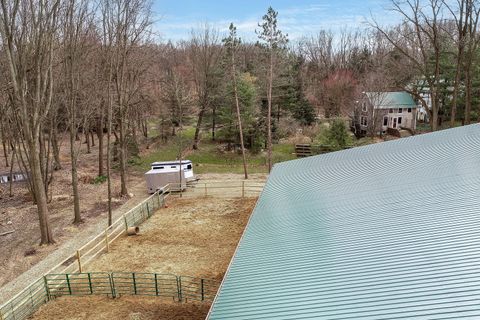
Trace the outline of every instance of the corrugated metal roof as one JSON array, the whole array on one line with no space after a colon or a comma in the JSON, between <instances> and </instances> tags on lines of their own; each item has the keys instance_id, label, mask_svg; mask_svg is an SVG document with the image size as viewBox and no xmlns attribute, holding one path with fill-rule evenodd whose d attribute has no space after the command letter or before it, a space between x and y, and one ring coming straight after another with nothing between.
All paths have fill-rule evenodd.
<instances>
[{"instance_id":1,"label":"corrugated metal roof","mask_svg":"<svg viewBox=\"0 0 480 320\"><path fill-rule=\"evenodd\" d=\"M369 99L376 109L401 108L416 108L418 107L415 103L413 99L410 94L404 91L399 92L366 92L365 94Z\"/></svg>"},{"instance_id":2,"label":"corrugated metal roof","mask_svg":"<svg viewBox=\"0 0 480 320\"><path fill-rule=\"evenodd\" d=\"M463 127L282 163L275 166L250 220L212 309L209 319L357 319L480 319L480 124Z\"/></svg>"}]
</instances>

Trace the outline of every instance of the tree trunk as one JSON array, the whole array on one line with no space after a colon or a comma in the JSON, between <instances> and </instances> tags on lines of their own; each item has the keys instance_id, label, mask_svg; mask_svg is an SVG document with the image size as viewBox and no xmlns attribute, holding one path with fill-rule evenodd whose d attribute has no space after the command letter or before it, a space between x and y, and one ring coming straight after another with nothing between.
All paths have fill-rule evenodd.
<instances>
[{"instance_id":1,"label":"tree trunk","mask_svg":"<svg viewBox=\"0 0 480 320\"><path fill-rule=\"evenodd\" d=\"M431 131L437 131L438 129L438 100L435 92L433 95L432 93L432 106L430 114L430 119Z\"/></svg>"},{"instance_id":2,"label":"tree trunk","mask_svg":"<svg viewBox=\"0 0 480 320\"><path fill-rule=\"evenodd\" d=\"M452 100L452 106L450 120L450 127L454 128L455 124L457 107L458 98L458 94L460 81L460 71L462 63L462 59L463 51L460 47L458 53L456 69L455 71L454 88ZM461 41L463 40L458 40Z\"/></svg>"},{"instance_id":3,"label":"tree trunk","mask_svg":"<svg viewBox=\"0 0 480 320\"><path fill-rule=\"evenodd\" d=\"M200 129L204 114L205 110L205 106L203 104L198 115L198 118L194 136L193 150L197 150L198 148L200 133Z\"/></svg>"},{"instance_id":4,"label":"tree trunk","mask_svg":"<svg viewBox=\"0 0 480 320\"><path fill-rule=\"evenodd\" d=\"M31 176L35 194L35 197L39 219L40 224L41 240L40 244L50 244L54 243L54 241L51 228L50 227L48 213L47 200L42 173L40 158L36 142L34 142L39 140L34 138L33 141L29 141L28 146L30 156Z\"/></svg>"},{"instance_id":5,"label":"tree trunk","mask_svg":"<svg viewBox=\"0 0 480 320\"><path fill-rule=\"evenodd\" d=\"M108 206L108 226L112 226L112 199L111 176L111 145L112 123L112 112L113 114L110 89L111 73L111 69L109 73L108 97L107 125L107 157L106 161L107 179L107 184Z\"/></svg>"},{"instance_id":6,"label":"tree trunk","mask_svg":"<svg viewBox=\"0 0 480 320\"><path fill-rule=\"evenodd\" d=\"M122 119L120 120L119 129L119 163L120 167L121 185L121 196L127 196L128 194L126 176L126 151L125 130L125 126L124 122L125 118L121 117Z\"/></svg>"},{"instance_id":7,"label":"tree trunk","mask_svg":"<svg viewBox=\"0 0 480 320\"><path fill-rule=\"evenodd\" d=\"M86 139L85 141L87 145L87 154L90 154L91 152L91 145L89 132L88 128L85 132L85 139Z\"/></svg>"},{"instance_id":8,"label":"tree trunk","mask_svg":"<svg viewBox=\"0 0 480 320\"><path fill-rule=\"evenodd\" d=\"M77 162L77 157L75 147L75 135L76 129L75 122L71 120L70 133L70 147L71 169L71 179L73 195L74 209L74 219L73 223L78 224L82 222L82 218L81 217L79 200L78 185Z\"/></svg>"},{"instance_id":9,"label":"tree trunk","mask_svg":"<svg viewBox=\"0 0 480 320\"><path fill-rule=\"evenodd\" d=\"M271 50L270 55L270 66L269 73L268 90L267 97L268 101L267 120L267 159L268 171L270 174L270 172L272 168L272 143L271 120L272 98L273 73L273 53Z\"/></svg>"},{"instance_id":10,"label":"tree trunk","mask_svg":"<svg viewBox=\"0 0 480 320\"><path fill-rule=\"evenodd\" d=\"M52 145L54 160L53 170L57 171L62 169L62 167L60 161L60 147L58 141L58 134L56 126L55 125L52 131Z\"/></svg>"},{"instance_id":11,"label":"tree trunk","mask_svg":"<svg viewBox=\"0 0 480 320\"><path fill-rule=\"evenodd\" d=\"M468 125L471 123L471 116L472 96L472 80L470 66L467 66L465 74L466 83L466 87L465 108L465 124Z\"/></svg>"},{"instance_id":12,"label":"tree trunk","mask_svg":"<svg viewBox=\"0 0 480 320\"><path fill-rule=\"evenodd\" d=\"M12 197L13 197L13 175L14 161L16 153L16 150L14 146L12 149L12 153L10 165L10 170L9 174L10 178L9 185L9 196Z\"/></svg>"},{"instance_id":13,"label":"tree trunk","mask_svg":"<svg viewBox=\"0 0 480 320\"><path fill-rule=\"evenodd\" d=\"M216 119L216 108L214 105L212 108L212 140L215 141L215 135Z\"/></svg>"},{"instance_id":14,"label":"tree trunk","mask_svg":"<svg viewBox=\"0 0 480 320\"><path fill-rule=\"evenodd\" d=\"M8 167L10 166L8 159L8 152L6 135L5 133L4 126L0 120L1 131L0 131L2 138L3 151L5 159L5 166Z\"/></svg>"},{"instance_id":15,"label":"tree trunk","mask_svg":"<svg viewBox=\"0 0 480 320\"><path fill-rule=\"evenodd\" d=\"M239 101L237 89L236 73L235 66L235 56L233 52L232 55L232 72L234 91L235 98L236 108L237 121L239 129L240 140L242 155L244 171L244 179L248 179L247 165L246 158L244 143L242 124L241 118Z\"/></svg>"},{"instance_id":16,"label":"tree trunk","mask_svg":"<svg viewBox=\"0 0 480 320\"><path fill-rule=\"evenodd\" d=\"M104 158L103 150L104 146L103 145L103 110L102 108L101 114L97 121L97 129L98 149L98 176L102 176L104 175L104 171L103 156Z\"/></svg>"},{"instance_id":17,"label":"tree trunk","mask_svg":"<svg viewBox=\"0 0 480 320\"><path fill-rule=\"evenodd\" d=\"M148 138L148 124L146 119L144 119L143 121L142 119L142 124L143 134L145 138Z\"/></svg>"}]
</instances>

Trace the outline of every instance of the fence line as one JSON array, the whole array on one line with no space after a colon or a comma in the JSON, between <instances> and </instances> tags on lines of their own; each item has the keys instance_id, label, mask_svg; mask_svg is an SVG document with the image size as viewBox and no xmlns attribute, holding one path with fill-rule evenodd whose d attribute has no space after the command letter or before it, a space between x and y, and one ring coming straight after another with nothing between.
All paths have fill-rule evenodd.
<instances>
[{"instance_id":1,"label":"fence line","mask_svg":"<svg viewBox=\"0 0 480 320\"><path fill-rule=\"evenodd\" d=\"M211 181L207 183L201 182L188 183L182 191L179 183L171 183L162 189L165 192L173 196L188 197L249 197L258 196L263 189L265 182L261 181L255 181L244 180L240 181L232 181L228 182L218 181Z\"/></svg>"},{"instance_id":2,"label":"fence line","mask_svg":"<svg viewBox=\"0 0 480 320\"><path fill-rule=\"evenodd\" d=\"M227 182L196 183L188 186L186 190L182 190L174 193L175 187L171 184L159 190L114 221L111 226L106 228L76 251L72 255L49 270L44 277L39 278L0 307L0 320L21 320L25 319L35 312L38 307L50 300L49 288L45 281L53 281L53 277L61 278L66 274L88 274L93 275L102 273L81 273L84 267L102 252L108 252L110 244L123 234L130 226L137 226L151 217L156 210L165 205L165 201L169 196L192 197L209 196L232 197L245 197L258 196L263 188L264 182L248 181L242 181L238 183ZM196 284L205 297L213 298L216 292L208 291L211 286L207 286L212 280L186 277L177 277L176 281L180 282L177 286L180 290L176 295L181 302L184 295L185 299L196 300ZM121 280L117 275L121 273L115 273L109 281ZM58 280L61 281L80 281L76 278ZM186 285L182 287L182 278Z\"/></svg>"},{"instance_id":3,"label":"fence line","mask_svg":"<svg viewBox=\"0 0 480 320\"><path fill-rule=\"evenodd\" d=\"M26 298L2 307L1 320L22 320L28 318L42 305L62 296L77 296L104 295L114 298L125 295L152 296L170 298L174 301L180 302L197 301L213 301L221 281L185 276L178 276L169 274L120 272L107 273L102 272L85 273L47 274L30 286Z\"/></svg>"},{"instance_id":4,"label":"fence line","mask_svg":"<svg viewBox=\"0 0 480 320\"><path fill-rule=\"evenodd\" d=\"M58 264L49 270L46 274L65 274L81 272L81 269L101 253L108 250L110 244L120 236L125 233L126 229L131 226L137 226L152 216L155 210L164 206L166 196L157 192L152 195L140 203L116 220L108 227L81 247L68 258ZM40 285L45 282L45 278L43 277L38 279L26 288L20 292L0 307L0 320L20 320L25 319L38 309L38 307L48 301L48 294L45 296L46 285Z\"/></svg>"}]
</instances>

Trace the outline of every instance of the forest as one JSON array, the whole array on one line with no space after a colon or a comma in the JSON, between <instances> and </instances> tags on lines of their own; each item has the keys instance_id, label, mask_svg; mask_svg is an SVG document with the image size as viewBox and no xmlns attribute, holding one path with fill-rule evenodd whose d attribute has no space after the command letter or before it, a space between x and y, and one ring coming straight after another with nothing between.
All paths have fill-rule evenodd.
<instances>
[{"instance_id":1,"label":"forest","mask_svg":"<svg viewBox=\"0 0 480 320\"><path fill-rule=\"evenodd\" d=\"M267 170L272 168L272 149L279 141L300 131L314 135L320 122L351 118L360 92L407 91L428 113L428 131L479 122L479 76L480 58L478 26L480 3L476 0L391 0L388 8L401 17L401 24L383 26L373 17L367 17L367 26L339 31L315 30L315 34L292 40L281 28L282 14L271 7L266 10L250 40L241 39L234 24L216 27L207 23L191 31L190 39L175 42L162 40L152 29L155 21L151 3L146 0L0 0L0 134L4 163L0 163L1 170L12 174L17 167L28 176L28 189L37 209L42 245L56 242L49 223L49 189L62 165L60 160L61 148L68 149L73 203L72 222L82 223L78 169L83 153L80 148L86 144L87 151L98 148L97 179L104 180L108 187L108 209L111 223L113 171L117 173L120 184L119 196L129 197L128 170L133 158L139 155L139 148L172 143L178 146L177 159L190 154L206 141L215 141L242 155L244 177L248 178L248 155L257 153L264 157ZM330 135L330 140L345 135L346 125Z\"/></svg>"}]
</instances>

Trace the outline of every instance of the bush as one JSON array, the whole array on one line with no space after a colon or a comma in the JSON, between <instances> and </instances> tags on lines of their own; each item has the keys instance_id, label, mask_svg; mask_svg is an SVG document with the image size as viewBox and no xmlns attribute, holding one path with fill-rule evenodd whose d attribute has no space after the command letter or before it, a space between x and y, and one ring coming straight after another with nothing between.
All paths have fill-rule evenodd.
<instances>
[{"instance_id":1,"label":"bush","mask_svg":"<svg viewBox=\"0 0 480 320\"><path fill-rule=\"evenodd\" d=\"M92 184L101 184L107 181L107 176L103 175L99 176L98 176L93 180Z\"/></svg>"},{"instance_id":2,"label":"bush","mask_svg":"<svg viewBox=\"0 0 480 320\"><path fill-rule=\"evenodd\" d=\"M348 132L348 129L344 121L339 119L334 119L329 126L324 125L324 127L317 139L319 140L320 144L330 146L332 150L340 150L345 148L353 143L352 139Z\"/></svg>"}]
</instances>

